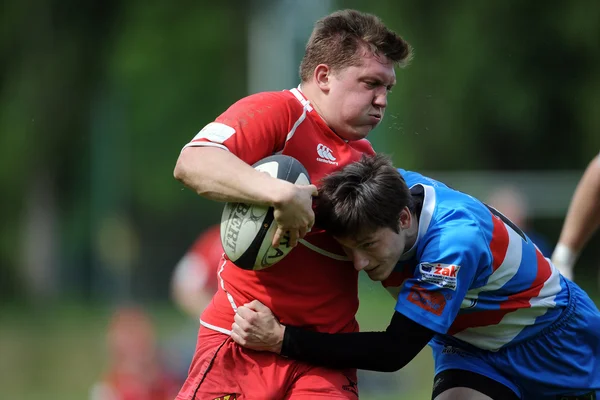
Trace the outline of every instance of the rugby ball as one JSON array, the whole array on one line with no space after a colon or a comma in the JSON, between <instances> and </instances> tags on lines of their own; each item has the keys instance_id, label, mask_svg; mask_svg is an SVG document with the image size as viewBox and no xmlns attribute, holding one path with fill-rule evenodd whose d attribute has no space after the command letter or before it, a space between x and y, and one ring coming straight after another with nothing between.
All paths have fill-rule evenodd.
<instances>
[{"instance_id":1,"label":"rugby ball","mask_svg":"<svg viewBox=\"0 0 600 400\"><path fill-rule=\"evenodd\" d=\"M271 243L277 228L274 218L274 208L257 205L230 202L225 205L222 215L220 231L223 248L228 258L238 267L248 270L262 270L275 264L285 257L292 249L289 245L289 235L287 234L283 237L278 248L273 248ZM305 168L299 161L292 157L284 155L273 155L257 162L253 166L256 170L267 173L273 177L287 181L295 184L306 185L310 184L309 174Z\"/></svg>"}]
</instances>

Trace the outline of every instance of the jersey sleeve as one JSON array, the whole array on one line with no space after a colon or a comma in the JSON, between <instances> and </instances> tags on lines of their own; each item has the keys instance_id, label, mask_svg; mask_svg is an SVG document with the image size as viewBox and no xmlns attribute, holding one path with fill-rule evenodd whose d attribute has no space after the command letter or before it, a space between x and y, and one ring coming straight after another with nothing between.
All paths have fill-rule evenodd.
<instances>
[{"instance_id":1,"label":"jersey sleeve","mask_svg":"<svg viewBox=\"0 0 600 400\"><path fill-rule=\"evenodd\" d=\"M466 294L482 265L486 265L491 261L484 236L476 222L467 218L458 218L442 223L437 227L429 227L433 231L426 234L421 250L418 250L418 262L413 272L413 276L406 280L399 293L395 310L416 322L440 334L445 334L451 326L459 311Z\"/></svg>"},{"instance_id":2,"label":"jersey sleeve","mask_svg":"<svg viewBox=\"0 0 600 400\"><path fill-rule=\"evenodd\" d=\"M280 151L284 146L288 132L291 128L290 123L301 117L303 108L295 99L284 92L265 92L246 97L235 103L215 120L204 127L185 147L194 146L211 146L228 150L250 165L263 158Z\"/></svg>"}]
</instances>

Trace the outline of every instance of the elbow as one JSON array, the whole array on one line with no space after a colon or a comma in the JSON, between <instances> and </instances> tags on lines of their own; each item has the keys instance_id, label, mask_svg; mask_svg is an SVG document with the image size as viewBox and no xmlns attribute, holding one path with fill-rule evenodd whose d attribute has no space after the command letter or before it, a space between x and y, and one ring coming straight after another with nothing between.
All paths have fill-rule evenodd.
<instances>
[{"instance_id":1,"label":"elbow","mask_svg":"<svg viewBox=\"0 0 600 400\"><path fill-rule=\"evenodd\" d=\"M191 153L184 150L177 161L173 171L173 177L187 187L191 189L201 196L207 196L208 192L206 186L207 177L201 172L204 170L210 170L199 162L197 156L195 159Z\"/></svg>"},{"instance_id":2,"label":"elbow","mask_svg":"<svg viewBox=\"0 0 600 400\"><path fill-rule=\"evenodd\" d=\"M185 165L182 159L181 154L177 161L173 172L173 175L175 179L181 182L184 182L185 178L186 174L187 176Z\"/></svg>"},{"instance_id":3,"label":"elbow","mask_svg":"<svg viewBox=\"0 0 600 400\"><path fill-rule=\"evenodd\" d=\"M176 163L173 173L174 178L180 182L188 186L192 175L192 164L187 158L184 151L179 157Z\"/></svg>"}]
</instances>

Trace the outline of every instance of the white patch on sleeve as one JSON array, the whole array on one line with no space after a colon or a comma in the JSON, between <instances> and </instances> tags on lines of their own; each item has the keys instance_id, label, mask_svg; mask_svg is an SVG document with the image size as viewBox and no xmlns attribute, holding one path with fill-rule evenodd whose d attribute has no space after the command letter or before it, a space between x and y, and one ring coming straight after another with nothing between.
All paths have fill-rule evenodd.
<instances>
[{"instance_id":1,"label":"white patch on sleeve","mask_svg":"<svg viewBox=\"0 0 600 400\"><path fill-rule=\"evenodd\" d=\"M418 265L421 275L420 281L429 283L447 289L456 290L457 284L457 277L460 267L459 265L436 263L422 263Z\"/></svg>"},{"instance_id":2,"label":"white patch on sleeve","mask_svg":"<svg viewBox=\"0 0 600 400\"><path fill-rule=\"evenodd\" d=\"M192 140L206 139L216 143L224 143L228 139L236 132L235 129L227 125L217 122L212 122L205 126Z\"/></svg>"}]
</instances>

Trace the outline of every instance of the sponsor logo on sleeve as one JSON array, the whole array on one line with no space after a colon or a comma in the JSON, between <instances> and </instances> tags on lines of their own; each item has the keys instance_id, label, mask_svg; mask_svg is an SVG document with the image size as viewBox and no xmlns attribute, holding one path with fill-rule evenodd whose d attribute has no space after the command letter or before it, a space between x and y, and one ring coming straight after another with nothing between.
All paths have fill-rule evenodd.
<instances>
[{"instance_id":1,"label":"sponsor logo on sleeve","mask_svg":"<svg viewBox=\"0 0 600 400\"><path fill-rule=\"evenodd\" d=\"M460 265L436 263L419 263L419 269L421 276L419 280L428 283L447 289L456 290L457 282L457 276L460 269Z\"/></svg>"},{"instance_id":2,"label":"sponsor logo on sleeve","mask_svg":"<svg viewBox=\"0 0 600 400\"><path fill-rule=\"evenodd\" d=\"M446 301L447 297L442 293L435 291L430 291L415 284L411 288L407 298L407 300L425 310L437 316L441 316L446 305Z\"/></svg>"},{"instance_id":3,"label":"sponsor logo on sleeve","mask_svg":"<svg viewBox=\"0 0 600 400\"><path fill-rule=\"evenodd\" d=\"M212 142L222 144L228 139L236 132L234 128L219 122L213 122L208 124L195 136L193 140L206 139Z\"/></svg>"}]
</instances>

